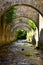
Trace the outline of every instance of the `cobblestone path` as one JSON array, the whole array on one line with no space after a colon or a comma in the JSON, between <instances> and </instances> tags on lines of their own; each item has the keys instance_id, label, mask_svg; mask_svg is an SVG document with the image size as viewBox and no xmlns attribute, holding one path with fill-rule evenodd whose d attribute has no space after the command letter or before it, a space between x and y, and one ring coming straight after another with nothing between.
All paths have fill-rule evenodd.
<instances>
[{"instance_id":1,"label":"cobblestone path","mask_svg":"<svg viewBox=\"0 0 43 65\"><path fill-rule=\"evenodd\" d=\"M23 41L19 40L19 41L14 42L8 45L4 45L3 47L0 47L0 65L43 65L43 52L39 50L37 50L32 46L33 45L25 42L27 41Z\"/></svg>"}]
</instances>

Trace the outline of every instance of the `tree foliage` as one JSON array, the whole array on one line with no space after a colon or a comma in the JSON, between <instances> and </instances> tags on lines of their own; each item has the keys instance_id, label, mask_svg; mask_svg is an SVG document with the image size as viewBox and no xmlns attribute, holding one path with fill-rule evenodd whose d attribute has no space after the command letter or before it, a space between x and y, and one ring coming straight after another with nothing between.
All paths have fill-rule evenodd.
<instances>
[{"instance_id":1,"label":"tree foliage","mask_svg":"<svg viewBox=\"0 0 43 65\"><path fill-rule=\"evenodd\" d=\"M21 29L21 30L18 31L18 39L25 39L26 37L27 32L26 31Z\"/></svg>"}]
</instances>

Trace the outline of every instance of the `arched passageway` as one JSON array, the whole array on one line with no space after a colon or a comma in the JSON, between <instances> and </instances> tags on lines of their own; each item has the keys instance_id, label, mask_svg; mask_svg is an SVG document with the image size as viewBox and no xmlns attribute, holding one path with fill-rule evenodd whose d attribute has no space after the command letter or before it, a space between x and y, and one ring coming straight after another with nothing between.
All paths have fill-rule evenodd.
<instances>
[{"instance_id":1,"label":"arched passageway","mask_svg":"<svg viewBox=\"0 0 43 65\"><path fill-rule=\"evenodd\" d=\"M24 5L24 4L22 4L20 5L20 4L11 7L5 14L5 15L2 16L2 20L4 18L4 21L0 23L3 23L2 27L4 25L6 25L6 23L4 24L4 22L6 22L6 19L7 17L5 17L7 15L7 12L10 12L10 9L12 9L14 7L16 10L15 10L17 12L13 13L14 15L13 15L13 22L16 18L20 18L21 16L22 18L25 17L25 18L29 18L32 19L35 23L37 25L37 28L40 25L38 24L39 22L38 22L38 12L36 11L37 9L34 8L35 8L28 5ZM12 27L10 26L12 23L7 25L7 27ZM31 15L32 12L34 12L34 15L33 14ZM9 15L9 19L11 15ZM15 13L16 13L16 16L15 16ZM23 23L25 26L27 26ZM3 33L3 35L6 33ZM7 34L9 36L10 34ZM32 11L31 10L32 9ZM25 8L25 9L24 9ZM3 16L4 16L4 17ZM24 21L25 21L25 20ZM20 24L21 25L21 24ZM10 28L11 29L11 28ZM4 31L4 30L3 30ZM12 33L12 32L11 32ZM13 36L13 35L12 35ZM2 36L3 37L3 36ZM6 37L6 36L5 36ZM13 39L14 39L14 38Z\"/></svg>"},{"instance_id":2,"label":"arched passageway","mask_svg":"<svg viewBox=\"0 0 43 65\"><path fill-rule=\"evenodd\" d=\"M0 22L2 23L0 24L1 27L0 31L2 31L2 32L0 32L1 35L0 37L1 39L0 40L1 40L1 42L3 42L6 43L6 41L5 40L7 40L7 43L13 41L15 38L13 34L14 34L14 28L13 28L13 24L15 24L14 26L16 27L16 24L14 23L15 20L19 18L22 17L22 18L24 17L25 18L33 20L36 25L38 29L38 35L39 35L39 12L43 16L42 9L41 10L39 10L40 8L39 9L36 6L35 7L32 5L27 3L22 3L21 1L20 3L15 3L15 4L13 4L11 3L12 5L10 6L10 4L9 4L9 7L4 11L4 9L3 10L4 12L1 14L1 19ZM29 26L24 23L22 23L22 25L21 25L21 23L17 23L17 26L19 27L19 26L23 27L24 29ZM8 33L7 30L10 32ZM2 6L2 7L5 7L5 6ZM11 21L13 22L11 23ZM9 24L7 24L9 22ZM11 10L12 10L12 13ZM13 9L15 9L13 10ZM9 12L7 13L7 12ZM35 13L33 14L33 13ZM12 14L10 15L10 14ZM22 26L22 25L24 25ZM8 29L8 28L10 28ZM13 39L11 40L11 39ZM8 41L8 40L10 40ZM36 2L37 3L37 2ZM40 5L40 4L39 4ZM41 6L42 7L42 6ZM7 17L8 17L8 18ZM18 29L18 28L17 29ZM11 29L12 29L12 30ZM13 31L12 30L13 30ZM13 32L13 33L12 32ZM11 34L10 34L11 33ZM11 34L12 34L12 35ZM39 37L39 36L38 36ZM4 41L5 41L5 42Z\"/></svg>"},{"instance_id":3,"label":"arched passageway","mask_svg":"<svg viewBox=\"0 0 43 65\"><path fill-rule=\"evenodd\" d=\"M25 16L25 17L28 17L31 18L36 23L37 26L39 31L39 12L43 16L43 6L42 5L43 5L43 1L41 0L38 1L38 0L35 1L34 0L32 1L32 0L26 0L25 2L24 0L17 0L16 1L15 0L13 1L13 0L10 1L10 0L8 1L7 0L5 1L5 0L4 1L1 1L0 14L1 14L1 17L3 19L3 16L8 11L14 6L20 11L17 13L17 16ZM31 13L35 13L31 15ZM2 22L1 23L0 26L1 26ZM19 13L20 12L20 14ZM25 8L25 9L24 8ZM20 9L20 10L19 9ZM18 14L19 14L19 15ZM1 31L1 30L0 30ZM1 34L1 33L0 33ZM2 38L1 39L2 39Z\"/></svg>"},{"instance_id":4,"label":"arched passageway","mask_svg":"<svg viewBox=\"0 0 43 65\"><path fill-rule=\"evenodd\" d=\"M0 26L0 46L2 45L4 46L0 47L1 50L0 51L0 62L1 60L0 65L9 65L7 64L12 65L10 64L15 65L43 65L43 51L42 53L35 49L35 45L36 41L33 40L35 40L34 37L38 37L36 38L37 42L38 42L37 38L38 39L39 28L39 24L41 21L41 19L39 23L39 20L40 16L39 15L40 13L43 17L43 8L42 4L43 6L43 1L41 0L0 0L1 1L0 4L1 4L0 11L0 16L1 14L0 19L0 23L1 21ZM22 40L18 40L18 38L20 39L24 39ZM35 44L32 44L33 42ZM36 34L37 32L37 36ZM31 42L32 39L32 43ZM40 29L41 31L41 28ZM9 44L10 43L12 44ZM37 47L37 44L36 45Z\"/></svg>"}]
</instances>

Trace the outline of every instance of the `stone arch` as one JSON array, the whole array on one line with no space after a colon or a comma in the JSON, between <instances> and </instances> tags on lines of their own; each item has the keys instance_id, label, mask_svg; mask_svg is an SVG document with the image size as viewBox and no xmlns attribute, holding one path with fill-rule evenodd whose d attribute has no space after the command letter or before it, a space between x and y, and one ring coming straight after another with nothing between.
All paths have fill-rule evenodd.
<instances>
[{"instance_id":1,"label":"stone arch","mask_svg":"<svg viewBox=\"0 0 43 65\"><path fill-rule=\"evenodd\" d=\"M24 26L24 30L26 28L31 30L32 28L29 26L28 21L31 20L35 23L36 27L37 25L36 24L33 19L30 18L26 16L18 16L18 18L17 16L11 24L9 24L8 23L8 28L9 26L10 25L10 27L13 32L14 29L15 31L17 27L18 30L18 26L19 27L23 29ZM23 21L23 19L24 19L24 20ZM22 20L22 21L21 22L21 20ZM18 23L18 21L19 21L19 22ZM39 27L37 27L37 28L38 28Z\"/></svg>"},{"instance_id":2,"label":"stone arch","mask_svg":"<svg viewBox=\"0 0 43 65\"><path fill-rule=\"evenodd\" d=\"M14 6L25 6L33 8L35 10L43 16L43 14L39 11L41 10L39 10L35 7L31 5L27 4L16 4L12 5L6 9L2 12L1 17L3 15Z\"/></svg>"},{"instance_id":3,"label":"stone arch","mask_svg":"<svg viewBox=\"0 0 43 65\"><path fill-rule=\"evenodd\" d=\"M0 9L1 7L0 12L1 14L3 10L4 12L4 9L10 8L8 7L18 4L22 5L20 4L29 5L31 6L37 10L43 15L43 0L6 0L2 1L2 0L0 2L1 6Z\"/></svg>"},{"instance_id":4,"label":"stone arch","mask_svg":"<svg viewBox=\"0 0 43 65\"><path fill-rule=\"evenodd\" d=\"M28 20L32 20L35 24L37 27L38 27L35 21L35 20L32 19L27 16L18 16L13 20L16 20L22 18L27 18ZM27 20L26 22L28 22ZM25 23L25 22L24 21L24 23Z\"/></svg>"},{"instance_id":5,"label":"stone arch","mask_svg":"<svg viewBox=\"0 0 43 65\"><path fill-rule=\"evenodd\" d=\"M37 25L38 28L38 22L37 21L38 21L38 13L40 13L41 14L41 12L37 9L35 7L32 6L27 4L16 4L9 7L4 11L3 14L0 16L3 17L4 14L9 11L13 6L17 7L16 6L24 6L29 8L29 7L32 8L34 11L38 12L36 13L36 17L35 18L30 16L29 17L27 16L28 18L31 18L35 23ZM36 18L36 20L34 20ZM25 16L25 17L27 17ZM34 16L34 15L33 16ZM37 17L37 18L36 17Z\"/></svg>"},{"instance_id":6,"label":"stone arch","mask_svg":"<svg viewBox=\"0 0 43 65\"><path fill-rule=\"evenodd\" d=\"M12 6L8 7L8 9L6 9L5 13L2 14L2 16L9 10L10 10L11 7L14 6L19 6L20 5L20 6L24 5L32 8L36 10L42 15L43 15L38 9L30 5L26 4L16 4L14 5L10 5Z\"/></svg>"}]
</instances>

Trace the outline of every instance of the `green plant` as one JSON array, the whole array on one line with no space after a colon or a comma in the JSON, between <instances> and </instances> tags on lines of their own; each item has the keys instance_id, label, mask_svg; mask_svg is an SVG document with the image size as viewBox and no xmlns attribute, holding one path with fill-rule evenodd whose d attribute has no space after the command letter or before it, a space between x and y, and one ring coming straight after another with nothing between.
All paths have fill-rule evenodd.
<instances>
[{"instance_id":1,"label":"green plant","mask_svg":"<svg viewBox=\"0 0 43 65\"><path fill-rule=\"evenodd\" d=\"M26 37L27 32L26 31L21 29L21 30L18 31L18 39L25 39Z\"/></svg>"},{"instance_id":2,"label":"green plant","mask_svg":"<svg viewBox=\"0 0 43 65\"><path fill-rule=\"evenodd\" d=\"M33 30L36 30L36 24L31 20L28 21L30 26Z\"/></svg>"},{"instance_id":3,"label":"green plant","mask_svg":"<svg viewBox=\"0 0 43 65\"><path fill-rule=\"evenodd\" d=\"M6 14L6 21L7 23L11 23L13 20L13 16L15 18L16 17L16 13L17 9L16 7L12 7Z\"/></svg>"}]
</instances>

